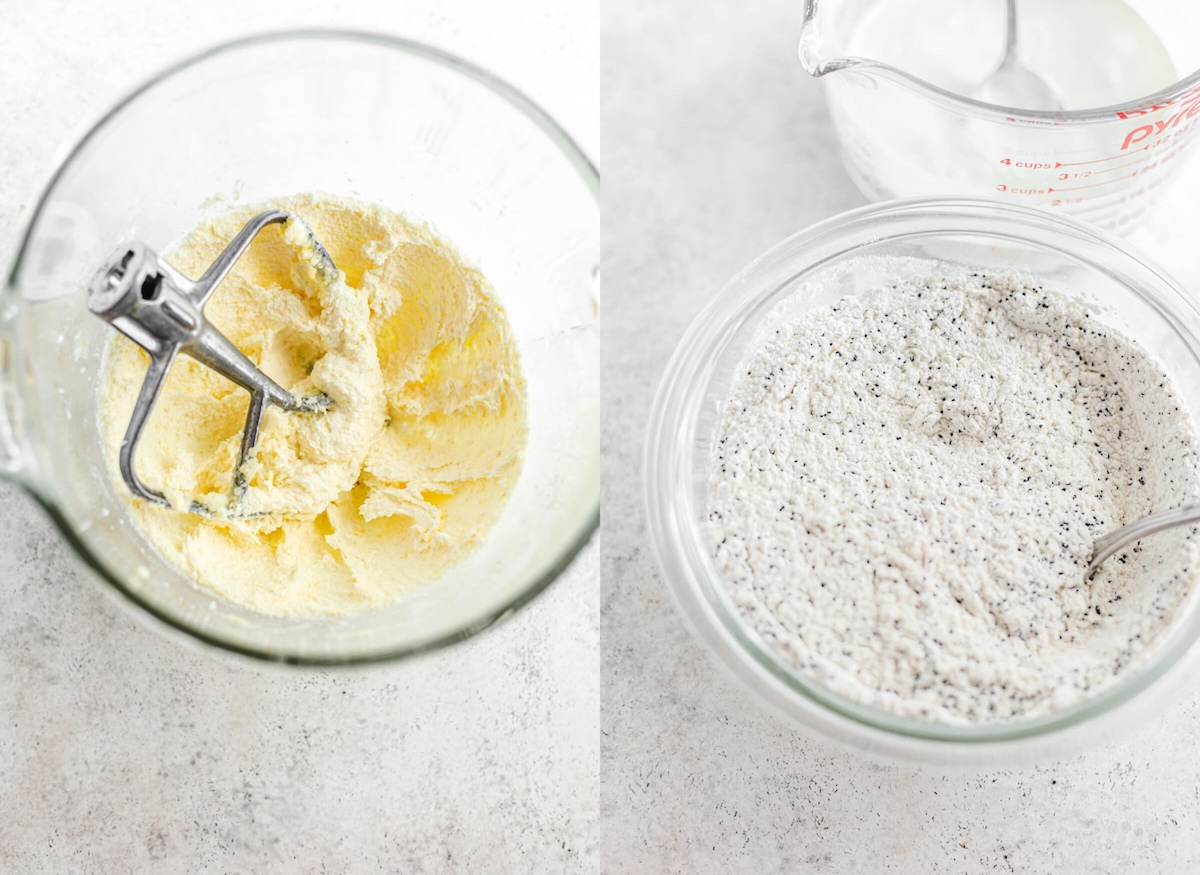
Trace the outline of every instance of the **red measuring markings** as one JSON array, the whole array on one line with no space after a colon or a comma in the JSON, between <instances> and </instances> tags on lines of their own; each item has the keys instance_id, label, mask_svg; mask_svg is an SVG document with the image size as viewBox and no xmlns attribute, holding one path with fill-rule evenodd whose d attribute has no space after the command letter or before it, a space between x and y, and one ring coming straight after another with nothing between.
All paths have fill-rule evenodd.
<instances>
[{"instance_id":1,"label":"red measuring markings","mask_svg":"<svg viewBox=\"0 0 1200 875\"><path fill-rule=\"evenodd\" d=\"M1176 149L1127 175L1110 179L1087 185L1079 186L1052 188L1047 190L1054 192L1072 191L1107 185L1125 179L1129 179L1156 169L1162 164L1174 157L1180 151ZM1152 186L1157 185L1161 180L1149 183Z\"/></svg>"},{"instance_id":2,"label":"red measuring markings","mask_svg":"<svg viewBox=\"0 0 1200 875\"><path fill-rule=\"evenodd\" d=\"M1111 172L1132 166L1143 164L1148 159L1148 155L1120 165L1088 171L1084 172L1092 175L1097 175Z\"/></svg>"},{"instance_id":3,"label":"red measuring markings","mask_svg":"<svg viewBox=\"0 0 1200 875\"><path fill-rule=\"evenodd\" d=\"M1166 160L1174 156L1174 152L1126 175L1083 185L1052 187L1048 186L1044 189L1018 188L1003 184L998 184L995 190L1020 195L1037 195L1078 191L1112 184L1127 179L1131 179L1140 175L1156 169ZM1104 171L1088 171L1076 174L1064 174L1060 176L1060 181L1069 176L1081 179L1087 178Z\"/></svg>"},{"instance_id":4,"label":"red measuring markings","mask_svg":"<svg viewBox=\"0 0 1200 875\"><path fill-rule=\"evenodd\" d=\"M1121 180L1135 177L1143 171L1139 170L1125 176L1110 179L1086 185L1056 188L1048 188L1047 192L1053 192L1074 191L1112 184Z\"/></svg>"},{"instance_id":5,"label":"red measuring markings","mask_svg":"<svg viewBox=\"0 0 1200 875\"><path fill-rule=\"evenodd\" d=\"M1144 166L1146 161L1149 160L1149 156L1143 156L1134 161L1110 167L1073 172L1065 172L1058 174L1058 181L1079 180L1124 169L1133 166ZM1111 180L1105 180L1111 182L1124 177L1118 177Z\"/></svg>"},{"instance_id":6,"label":"red measuring markings","mask_svg":"<svg viewBox=\"0 0 1200 875\"><path fill-rule=\"evenodd\" d=\"M1128 157L1129 152L1125 152L1099 159L1089 161L1077 162L1055 162L1055 168L1067 166L1080 166L1110 161L1115 159ZM1152 147L1148 144L1137 151L1146 151Z\"/></svg>"}]
</instances>

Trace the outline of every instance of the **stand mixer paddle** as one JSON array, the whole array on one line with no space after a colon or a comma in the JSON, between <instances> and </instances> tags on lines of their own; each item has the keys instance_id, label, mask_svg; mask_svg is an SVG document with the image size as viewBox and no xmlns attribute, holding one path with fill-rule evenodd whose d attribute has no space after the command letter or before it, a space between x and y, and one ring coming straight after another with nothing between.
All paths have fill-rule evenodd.
<instances>
[{"instance_id":1,"label":"stand mixer paddle","mask_svg":"<svg viewBox=\"0 0 1200 875\"><path fill-rule=\"evenodd\" d=\"M250 392L250 401L231 487L229 517L235 517L246 488L245 466L253 457L266 404L274 404L287 411L308 413L326 410L333 402L324 393L298 398L265 375L240 350L205 319L203 309L216 288L262 229L272 223L297 223L306 234L323 272L336 273L337 269L327 251L300 218L281 210L271 210L256 215L244 226L198 280L189 279L177 271L139 240L120 245L95 275L88 289L87 306L91 312L103 319L150 354L150 363L119 450L119 470L130 492L143 500L166 507L171 505L163 494L142 484L133 465L136 446L176 356L181 351ZM187 511L211 516L209 509L193 500Z\"/></svg>"}]
</instances>

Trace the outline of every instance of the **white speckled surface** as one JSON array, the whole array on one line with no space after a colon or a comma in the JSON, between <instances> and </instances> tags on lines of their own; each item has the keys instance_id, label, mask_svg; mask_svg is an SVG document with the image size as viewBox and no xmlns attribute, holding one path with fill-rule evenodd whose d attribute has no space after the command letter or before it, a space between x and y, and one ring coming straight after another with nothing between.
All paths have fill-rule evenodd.
<instances>
[{"instance_id":1,"label":"white speckled surface","mask_svg":"<svg viewBox=\"0 0 1200 875\"><path fill-rule=\"evenodd\" d=\"M410 663L353 673L288 671L237 662L167 639L104 596L33 502L9 486L0 487L0 872L517 872L593 872L598 870L598 545L595 540L552 588L510 620L467 643ZM220 0L157 7L128 0L89 4L38 1L0 7L0 259L7 263L21 211L42 185L66 143L121 94L170 61L224 39L262 30L309 26L373 29L425 40L471 58L522 88L563 123L593 157L598 149L597 5L535 0L506 4L412 0L402 3L301 0L269 5Z\"/></svg>"},{"instance_id":2,"label":"white speckled surface","mask_svg":"<svg viewBox=\"0 0 1200 875\"><path fill-rule=\"evenodd\" d=\"M761 711L714 666L688 633L669 602L645 533L639 472L645 423L654 388L676 341L705 302L744 264L789 233L864 202L837 163L819 84L803 73L794 54L803 4L778 1L748 5L713 0L605 1L602 22L602 121L605 167L603 254L608 295L604 339L605 456L602 581L602 856L606 871L680 873L982 873L986 872L1183 873L1200 867L1200 696L1180 702L1128 739L1057 765L1019 771L938 773L876 763L820 741ZM1199 293L1200 163L1194 162L1154 217L1137 231L1134 239Z\"/></svg>"}]
</instances>

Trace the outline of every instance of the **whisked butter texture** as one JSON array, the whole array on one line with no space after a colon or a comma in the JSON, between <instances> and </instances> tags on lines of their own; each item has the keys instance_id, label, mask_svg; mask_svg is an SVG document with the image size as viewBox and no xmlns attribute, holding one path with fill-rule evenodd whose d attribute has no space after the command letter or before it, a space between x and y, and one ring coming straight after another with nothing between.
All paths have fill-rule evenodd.
<instances>
[{"instance_id":1,"label":"whisked butter texture","mask_svg":"<svg viewBox=\"0 0 1200 875\"><path fill-rule=\"evenodd\" d=\"M333 615L380 608L436 578L471 552L498 518L520 471L526 437L525 392L516 345L504 312L487 280L430 227L376 206L311 194L238 209L199 227L165 257L186 275L199 276L246 221L264 208L280 208L303 217L340 269L335 276L324 273L304 229L294 224L266 228L214 293L205 315L273 380L300 397L323 392L334 403L320 413L290 413L268 406L236 518L224 520L249 394L188 357L177 358L140 442L136 464L143 480L162 490L175 509L197 501L216 514L213 519L130 501L132 518L163 556L200 584L232 601L269 614ZM146 369L146 353L119 335L111 347L101 408L111 470L116 474L116 453Z\"/></svg>"},{"instance_id":2,"label":"whisked butter texture","mask_svg":"<svg viewBox=\"0 0 1200 875\"><path fill-rule=\"evenodd\" d=\"M1200 549L1193 529L1158 535L1103 564L1090 580L1084 575L1095 538L1149 512L1200 501L1197 438L1162 367L1142 349L1065 298L1018 276L915 279L812 311L773 334L744 364L717 424L710 462L708 520L714 559L740 612L771 648L801 673L853 700L907 717L950 723L974 723L1047 714L1095 695L1135 669L1172 624L1181 602L1196 586Z\"/></svg>"}]
</instances>

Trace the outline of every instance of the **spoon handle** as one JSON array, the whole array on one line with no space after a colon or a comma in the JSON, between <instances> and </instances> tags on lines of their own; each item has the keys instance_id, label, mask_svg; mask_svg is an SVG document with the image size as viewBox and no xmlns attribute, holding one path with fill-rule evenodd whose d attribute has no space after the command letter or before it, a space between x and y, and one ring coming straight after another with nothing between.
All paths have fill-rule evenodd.
<instances>
[{"instance_id":1,"label":"spoon handle","mask_svg":"<svg viewBox=\"0 0 1200 875\"><path fill-rule=\"evenodd\" d=\"M1155 513L1137 520L1096 540L1093 555L1087 571L1087 577L1091 575L1100 563L1128 545L1148 535L1170 528L1191 523L1200 522L1200 505L1188 505L1181 507Z\"/></svg>"},{"instance_id":2,"label":"spoon handle","mask_svg":"<svg viewBox=\"0 0 1200 875\"><path fill-rule=\"evenodd\" d=\"M1017 0L1007 0L1006 9L1006 32L1005 53L1004 57L1007 59L1010 55L1015 55L1017 42Z\"/></svg>"}]
</instances>

